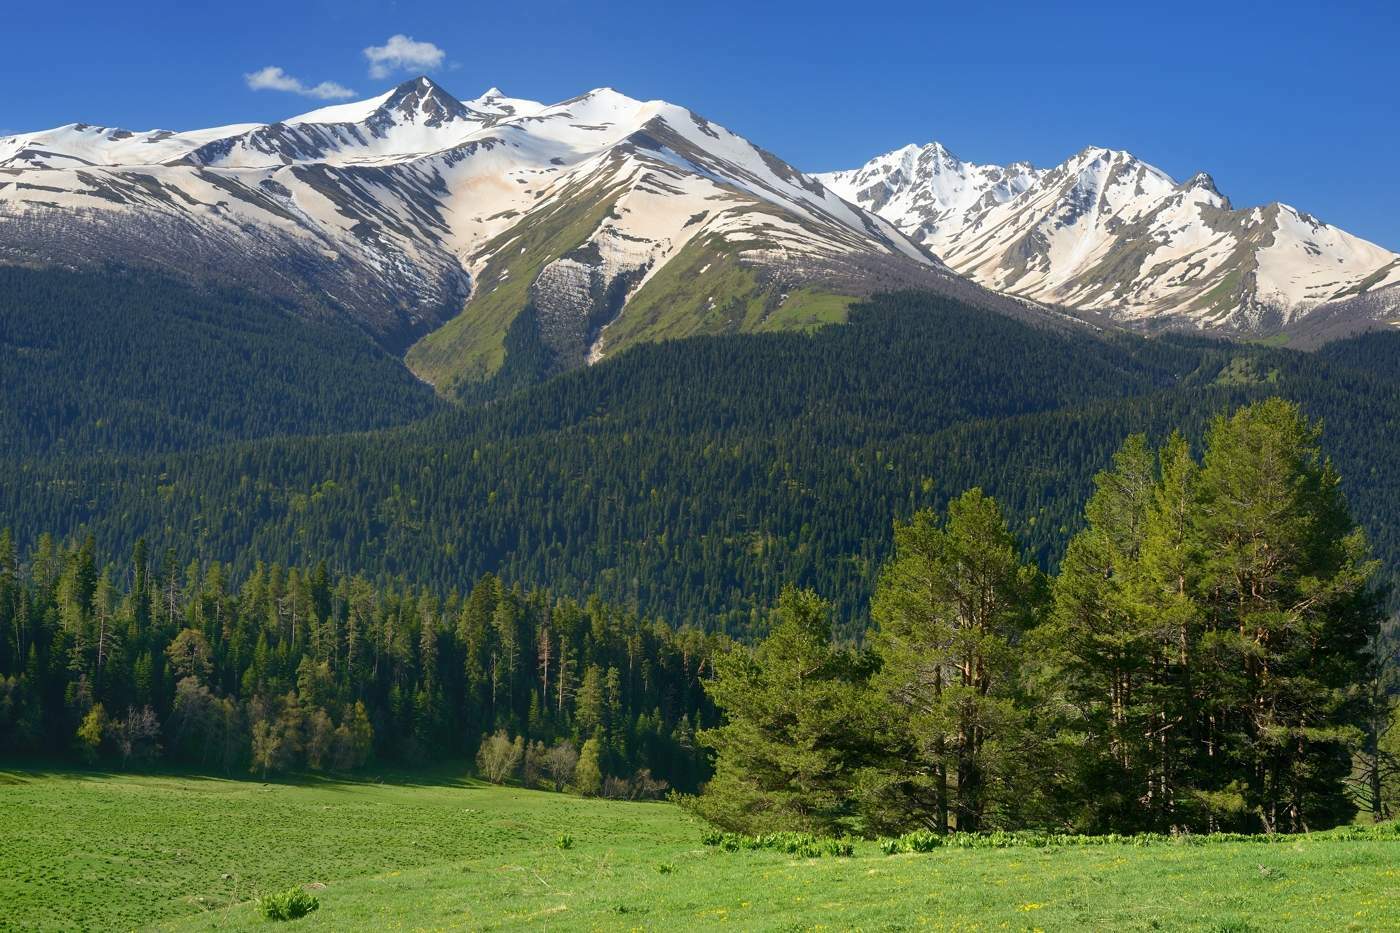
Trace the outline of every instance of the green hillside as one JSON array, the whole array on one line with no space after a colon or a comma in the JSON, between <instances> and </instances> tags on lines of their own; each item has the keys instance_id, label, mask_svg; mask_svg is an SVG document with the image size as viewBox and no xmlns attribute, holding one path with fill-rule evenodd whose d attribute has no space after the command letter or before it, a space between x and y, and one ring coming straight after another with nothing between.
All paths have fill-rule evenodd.
<instances>
[{"instance_id":1,"label":"green hillside","mask_svg":"<svg viewBox=\"0 0 1400 933\"><path fill-rule=\"evenodd\" d=\"M816 332L706 337L638 347L606 363L562 376L486 407L451 410L417 424L358 436L270 440L147 459L57 458L0 478L0 511L24 541L44 529L63 534L91 531L103 551L123 553L143 534L154 548L233 561L236 575L248 572L239 555L304 566L319 559L381 577L403 575L427 585L464 588L484 572L574 595L593 595L669 619L744 631L787 581L811 586L835 601L849 631L860 630L874 568L886 553L892 521L979 484L1004 504L1021 541L1044 566L1053 566L1079 518L1092 476L1134 430L1160 438L1179 425L1196 439L1212 415L1247 401L1282 394L1325 422L1323 444L1341 471L1353 509L1391 573L1400 565L1399 478L1384 466L1398 459L1400 438L1375 426L1400 421L1400 384L1343 360L1183 337L1097 336L1036 328L939 298L905 294L856 305L849 324Z\"/></svg>"},{"instance_id":2,"label":"green hillside","mask_svg":"<svg viewBox=\"0 0 1400 933\"><path fill-rule=\"evenodd\" d=\"M1283 841L1029 849L941 849L928 853L885 856L873 841L856 844L853 858L807 858L772 850L727 851L702 844L702 828L672 804L607 801L457 780L443 773L384 780L265 783L245 780L10 770L0 774L8 814L7 845L0 849L0 915L26 929L270 929L253 902L260 895L301 886L318 900L318 909L289 928L298 930L511 929L535 925L555 929L985 929L1254 930L1392 928L1400 898L1393 880L1397 842L1332 832Z\"/></svg>"},{"instance_id":3,"label":"green hillside","mask_svg":"<svg viewBox=\"0 0 1400 933\"><path fill-rule=\"evenodd\" d=\"M370 429L419 419L441 406L429 389L414 379L393 356L365 335L340 324L308 319L285 307L236 289L198 289L154 273L115 269L87 273L0 266L0 417L0 458L59 457L97 453L130 454L203 447L238 439Z\"/></svg>"}]
</instances>

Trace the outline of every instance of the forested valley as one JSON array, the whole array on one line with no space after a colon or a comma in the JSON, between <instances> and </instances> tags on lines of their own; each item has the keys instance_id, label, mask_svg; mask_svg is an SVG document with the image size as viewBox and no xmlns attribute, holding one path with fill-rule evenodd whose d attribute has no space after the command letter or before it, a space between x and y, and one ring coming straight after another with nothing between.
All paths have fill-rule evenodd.
<instances>
[{"instance_id":1,"label":"forested valley","mask_svg":"<svg viewBox=\"0 0 1400 933\"><path fill-rule=\"evenodd\" d=\"M206 318L184 286L162 281L149 304L138 276L106 290L110 314L69 317L60 336L19 314L1 337L7 396L19 400L0 429L0 742L7 751L130 768L157 762L230 775L338 771L472 758L484 777L630 798L679 791L709 820L744 832L797 827L825 833L1049 828L1092 832L1316 829L1394 805L1391 585L1400 566L1400 432L1400 388L1393 371L1400 334L1368 334L1309 354L1179 335L1143 336L1031 326L926 294L881 295L852 309L850 323L811 332L700 338L639 347L617 358L469 408L441 403L366 338L320 330L230 291ZM86 286L16 270L14 282L61 315ZM115 325L132 306L152 307L150 319Z\"/></svg>"},{"instance_id":2,"label":"forested valley","mask_svg":"<svg viewBox=\"0 0 1400 933\"><path fill-rule=\"evenodd\" d=\"M0 739L9 750L67 755L126 768L162 760L220 772L354 771L373 761L410 765L474 755L482 777L626 798L683 790L687 804L714 824L746 831L882 832L1019 829L1089 832L1294 832L1344 823L1363 807L1380 819L1400 800L1400 762L1378 567L1318 444L1319 430L1292 404L1273 398L1215 419L1200 462L1179 433L1156 449L1134 434L1100 475L1057 574L1048 574L1027 557L995 500L974 487L950 501L944 517L927 508L894 525L894 550L877 575L869 630L857 644L834 637L832 606L810 589L784 588L755 648L611 607L508 586L489 574L464 593L372 584L362 577L260 564L235 588L223 564L152 558L143 539L121 565L98 556L92 538L62 546L45 534L23 561L8 531L0 538Z\"/></svg>"},{"instance_id":3,"label":"forested valley","mask_svg":"<svg viewBox=\"0 0 1400 933\"><path fill-rule=\"evenodd\" d=\"M936 297L912 294L880 298L853 309L851 323L814 332L703 338L646 346L485 406L447 409L404 426L370 432L239 441L194 450L118 455L60 451L44 457L17 457L0 478L0 513L27 549L44 530L64 538L91 534L102 554L125 554L143 536L155 554L173 548L181 560L221 561L240 580L260 561L295 567L318 563L383 584L401 577L441 591L465 590L484 574L583 600L595 596L638 613L747 638L761 633L764 613L787 583L813 588L836 606L838 630L847 638L863 632L876 569L889 553L892 522L978 486L1002 503L1013 531L1039 565L1052 571L1080 520L1092 479L1127 435L1140 431L1158 443L1178 428L1195 445L1213 414L1273 395L1292 399L1323 424L1323 444L1342 474L1351 506L1373 542L1388 580L1400 564L1400 477L1385 466L1400 459L1400 434L1377 427L1400 423L1400 385L1378 365L1400 334L1370 335L1311 354L1169 335L1156 338L1036 328Z\"/></svg>"}]
</instances>

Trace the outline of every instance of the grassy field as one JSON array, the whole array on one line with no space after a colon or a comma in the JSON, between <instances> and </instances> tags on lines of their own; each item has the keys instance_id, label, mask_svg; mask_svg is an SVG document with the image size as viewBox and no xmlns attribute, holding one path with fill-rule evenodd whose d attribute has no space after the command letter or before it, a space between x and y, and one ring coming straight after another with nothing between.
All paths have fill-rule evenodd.
<instances>
[{"instance_id":1,"label":"grassy field","mask_svg":"<svg viewBox=\"0 0 1400 933\"><path fill-rule=\"evenodd\" d=\"M701 828L670 804L608 802L452 780L273 783L184 777L0 770L0 929L276 929L250 903L259 894L304 884L320 899L320 910L286 928L331 930L506 929L529 926L563 929L950 929L967 930L1176 929L1231 930L1400 928L1400 843L1315 837L1271 844L970 850L884 856L874 843L858 843L855 858L803 859L768 850L728 852L701 844ZM565 832L575 841L565 850L556 841Z\"/></svg>"}]
</instances>

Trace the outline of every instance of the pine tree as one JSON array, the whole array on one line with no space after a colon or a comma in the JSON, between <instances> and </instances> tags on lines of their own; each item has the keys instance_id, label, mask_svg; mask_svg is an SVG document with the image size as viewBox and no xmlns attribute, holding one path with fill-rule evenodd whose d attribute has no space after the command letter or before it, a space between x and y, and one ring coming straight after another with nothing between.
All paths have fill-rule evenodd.
<instances>
[{"instance_id":1,"label":"pine tree","mask_svg":"<svg viewBox=\"0 0 1400 933\"><path fill-rule=\"evenodd\" d=\"M780 597L770 635L752 651L738 647L717 660L714 679L705 683L706 692L725 713L725 724L700 733L701 742L716 752L715 776L691 805L705 818L724 827L748 832L787 829L832 832L854 823L854 775L874 749L873 721L867 692L868 666L850 650L832 645L829 606L812 593L787 587Z\"/></svg>"},{"instance_id":2,"label":"pine tree","mask_svg":"<svg viewBox=\"0 0 1400 933\"><path fill-rule=\"evenodd\" d=\"M1018 752L1019 713L1014 702L1020 679L1020 638L1033 625L1038 607L1038 574L1018 560L1015 542L996 503L974 488L950 503L945 523L930 511L921 511L908 524L896 524L894 556L881 573L872 606L874 649L882 663L874 684L893 706L894 717L908 729L907 761L895 766L898 781L885 789L909 796L909 818L945 832L952 822L963 832L981 829L997 799L1005 800L1018 791L1006 785L1007 761Z\"/></svg>"},{"instance_id":3,"label":"pine tree","mask_svg":"<svg viewBox=\"0 0 1400 933\"><path fill-rule=\"evenodd\" d=\"M1194 525L1202 552L1197 594L1203 608L1210 743L1225 745L1219 754L1228 769L1215 768L1211 789L1219 790L1225 776L1239 783L1242 807L1265 831L1298 830L1345 821L1356 810L1343 789L1350 766L1349 747L1359 740L1366 711L1354 688L1366 678L1371 643L1382 618L1378 595L1369 583L1377 568L1340 492L1338 476L1319 450L1320 427L1310 423L1292 403L1272 398L1216 420L1208 435Z\"/></svg>"}]
</instances>

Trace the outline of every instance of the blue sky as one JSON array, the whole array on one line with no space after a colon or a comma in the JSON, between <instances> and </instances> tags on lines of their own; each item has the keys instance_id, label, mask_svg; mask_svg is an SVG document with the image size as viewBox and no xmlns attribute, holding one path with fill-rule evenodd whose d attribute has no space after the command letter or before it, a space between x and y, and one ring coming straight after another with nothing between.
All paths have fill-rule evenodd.
<instances>
[{"instance_id":1,"label":"blue sky","mask_svg":"<svg viewBox=\"0 0 1400 933\"><path fill-rule=\"evenodd\" d=\"M937 139L964 159L1049 165L1090 144L1127 149L1181 178L1206 169L1238 207L1279 199L1392 249L1400 249L1400 10L1394 3L1049 4L1003 0L997 3L653 2L375 2L371 0L243 0L230 4L69 1L8 4L0 28L9 35L0 64L0 131L15 132L80 121L136 128L184 128L286 117L330 102L279 89L250 90L246 76L272 66L269 84L369 96L423 69L461 98L497 84L510 95L553 101L607 84L638 98L667 98L723 123L808 171L850 167L905 143Z\"/></svg>"}]
</instances>

